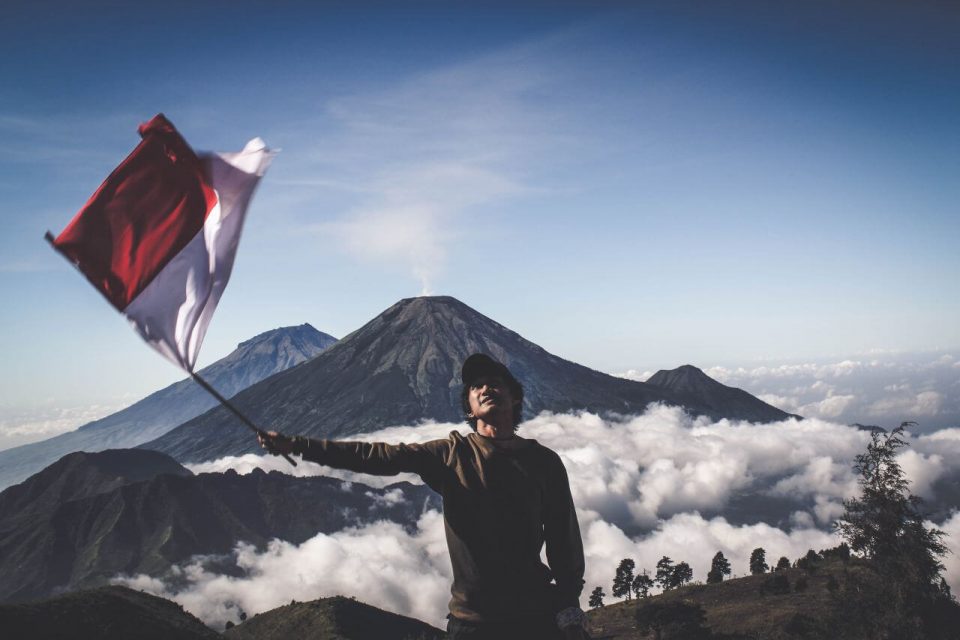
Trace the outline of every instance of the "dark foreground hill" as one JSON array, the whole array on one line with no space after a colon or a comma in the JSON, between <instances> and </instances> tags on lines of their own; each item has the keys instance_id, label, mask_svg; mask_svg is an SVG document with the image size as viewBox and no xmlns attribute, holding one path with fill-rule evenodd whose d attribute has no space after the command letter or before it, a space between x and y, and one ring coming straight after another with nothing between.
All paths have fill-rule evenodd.
<instances>
[{"instance_id":1,"label":"dark foreground hill","mask_svg":"<svg viewBox=\"0 0 960 640\"><path fill-rule=\"evenodd\" d=\"M19 482L68 453L76 451L98 451L115 448L129 448L156 438L186 421L205 412L216 404L216 400L189 378L169 386L120 411L64 434L39 442L0 451L0 489ZM286 327L266 332L242 343L232 353L198 372L224 396L229 398L238 392L278 372L286 370L314 357L337 340L305 324L297 327Z\"/></svg>"},{"instance_id":2,"label":"dark foreground hill","mask_svg":"<svg viewBox=\"0 0 960 640\"><path fill-rule=\"evenodd\" d=\"M402 300L306 364L263 381L238 394L233 401L258 423L278 430L312 436L342 438L400 424L412 424L428 419L446 422L461 422L459 369L467 354L485 352L506 363L525 386L524 415L529 418L545 410L560 412L587 410L599 413L642 413L650 402L660 402L683 407L694 413L713 417L768 422L786 419L790 415L744 392L723 386L699 372L709 383L710 394L700 393L700 387L672 389L670 385L647 384L614 377L557 357L452 297L422 297ZM185 463L259 451L254 440L222 406L205 413L142 447L162 451Z\"/></svg>"},{"instance_id":3,"label":"dark foreground hill","mask_svg":"<svg viewBox=\"0 0 960 640\"><path fill-rule=\"evenodd\" d=\"M445 637L444 632L421 621L381 610L350 598L332 597L301 603L294 603L259 614L226 631L223 636L230 640L286 640L290 638L310 638L314 640L440 640Z\"/></svg>"},{"instance_id":4,"label":"dark foreground hill","mask_svg":"<svg viewBox=\"0 0 960 640\"><path fill-rule=\"evenodd\" d=\"M42 639L47 640L215 640L221 637L175 603L164 599L118 586L112 586L60 596L41 602L16 605L0 605L0 636L13 640Z\"/></svg>"},{"instance_id":5,"label":"dark foreground hill","mask_svg":"<svg viewBox=\"0 0 960 640\"><path fill-rule=\"evenodd\" d=\"M135 450L119 450L92 454L72 454L24 483L0 493L0 601L21 602L61 592L104 585L117 574L163 576L175 564L182 563L196 555L227 555L241 541L263 548L272 537L298 544L321 532L328 533L386 518L412 527L427 506L440 509L439 497L424 486L397 483L381 490L324 477L295 478L275 471L269 474L259 470L241 476L234 472L193 475L164 454ZM105 482L104 459L115 469L129 469L141 463L143 474L133 482L128 475ZM65 470L74 483L63 487L58 470ZM26 493L39 497L29 508L23 507ZM148 475L143 459L152 458L153 476Z\"/></svg>"}]
</instances>

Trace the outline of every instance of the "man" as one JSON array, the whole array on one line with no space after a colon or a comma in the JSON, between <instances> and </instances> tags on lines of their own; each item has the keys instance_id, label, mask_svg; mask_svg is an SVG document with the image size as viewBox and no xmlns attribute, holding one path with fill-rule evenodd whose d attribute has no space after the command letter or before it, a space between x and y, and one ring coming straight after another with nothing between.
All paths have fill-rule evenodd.
<instances>
[{"instance_id":1,"label":"man","mask_svg":"<svg viewBox=\"0 0 960 640\"><path fill-rule=\"evenodd\" d=\"M460 640L586 640L585 617L578 604L583 584L584 562L582 543L566 471L558 455L535 441L515 435L523 400L523 387L504 365L481 353L468 356L462 367L461 405L474 432L466 436L452 431L448 438L417 445L328 441L286 436L272 431L259 439L262 446L273 454L296 454L324 465L379 475L390 475L402 472L414 472L443 497L445 530L453 571L452 597L449 604L448 638ZM540 551L545 542L549 568L540 561Z\"/></svg>"}]
</instances>

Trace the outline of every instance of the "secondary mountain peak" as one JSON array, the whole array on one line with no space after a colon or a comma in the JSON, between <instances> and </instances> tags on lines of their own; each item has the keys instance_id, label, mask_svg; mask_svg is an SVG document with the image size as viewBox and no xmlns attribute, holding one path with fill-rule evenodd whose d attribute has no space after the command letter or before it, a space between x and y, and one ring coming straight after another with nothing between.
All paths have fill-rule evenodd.
<instances>
[{"instance_id":1,"label":"secondary mountain peak","mask_svg":"<svg viewBox=\"0 0 960 640\"><path fill-rule=\"evenodd\" d=\"M321 345L321 348L332 345L337 339L316 329L307 322L300 325L283 327L266 331L242 342L238 345L237 350L257 344L273 341L291 340L306 344Z\"/></svg>"},{"instance_id":2,"label":"secondary mountain peak","mask_svg":"<svg viewBox=\"0 0 960 640\"><path fill-rule=\"evenodd\" d=\"M721 384L711 378L699 368L689 364L685 364L671 370L660 370L648 379L647 383L666 388L692 390L707 385L709 386Z\"/></svg>"},{"instance_id":3,"label":"secondary mountain peak","mask_svg":"<svg viewBox=\"0 0 960 640\"><path fill-rule=\"evenodd\" d=\"M776 411L782 415L779 420L799 417L779 410L741 389L727 386L710 377L700 369L692 365L686 364L671 370L660 370L645 382L650 385L672 392L677 395L685 406L693 402L697 402L706 407L708 415L737 418L757 422L769 422Z\"/></svg>"}]
</instances>

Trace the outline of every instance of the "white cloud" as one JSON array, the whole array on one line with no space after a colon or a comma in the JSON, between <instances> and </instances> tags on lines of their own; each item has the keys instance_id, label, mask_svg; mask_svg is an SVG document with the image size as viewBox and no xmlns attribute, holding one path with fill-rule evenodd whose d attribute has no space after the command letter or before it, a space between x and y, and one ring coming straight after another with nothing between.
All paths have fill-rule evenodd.
<instances>
[{"instance_id":1,"label":"white cloud","mask_svg":"<svg viewBox=\"0 0 960 640\"><path fill-rule=\"evenodd\" d=\"M530 55L532 49L557 46L542 42L506 48L474 59L438 65L434 70L403 79L386 88L333 97L325 101L323 118L312 130L325 131L322 139L316 141L316 151L294 160L310 174L287 180L292 184L334 188L347 199L340 202L337 219L312 226L318 237L336 239L338 248L361 260L382 262L407 268L419 279L424 293L428 293L446 261L446 248L456 244L465 226L478 224L474 218L479 212L488 232L494 230L490 222L505 199L547 191L536 177L548 168L543 158L564 158L557 148L572 148L576 136L571 125L563 126L569 105L562 101L543 101L542 94L565 78L557 69L555 55ZM319 185L315 175L325 176Z\"/></svg>"},{"instance_id":2,"label":"white cloud","mask_svg":"<svg viewBox=\"0 0 960 640\"><path fill-rule=\"evenodd\" d=\"M84 405L61 408L46 406L16 409L4 407L0 421L0 450L39 441L72 431L85 424L111 414L125 407L128 403L121 404L102 404Z\"/></svg>"},{"instance_id":3,"label":"white cloud","mask_svg":"<svg viewBox=\"0 0 960 640\"><path fill-rule=\"evenodd\" d=\"M776 483L773 488L773 493L781 495L813 496L823 496L836 499L842 499L855 494L857 489L855 477L851 471L850 462L846 460L838 462L828 455L821 455L812 458L799 473L784 478Z\"/></svg>"},{"instance_id":4,"label":"white cloud","mask_svg":"<svg viewBox=\"0 0 960 640\"><path fill-rule=\"evenodd\" d=\"M297 477L324 476L341 479L347 482L357 482L376 488L382 488L395 483L404 481L416 484L423 484L419 476L411 474L399 474L395 476L374 476L336 469L301 460L294 467L281 457L275 456L248 454L243 456L229 456L213 461L183 465L195 474L206 473L222 473L231 469L242 475L246 475L256 469L260 469L266 472L276 471Z\"/></svg>"},{"instance_id":5,"label":"white cloud","mask_svg":"<svg viewBox=\"0 0 960 640\"><path fill-rule=\"evenodd\" d=\"M932 497L932 485L938 479L949 469L942 455L936 454L926 455L913 450L906 450L899 455L897 459L906 475L911 481L910 488L911 492L923 498L928 499Z\"/></svg>"},{"instance_id":6,"label":"white cloud","mask_svg":"<svg viewBox=\"0 0 960 640\"><path fill-rule=\"evenodd\" d=\"M640 382L644 382L654 375L655 372L647 370L648 371L642 371L635 369L630 369L624 372L613 373L614 376Z\"/></svg>"},{"instance_id":7,"label":"white cloud","mask_svg":"<svg viewBox=\"0 0 960 640\"><path fill-rule=\"evenodd\" d=\"M828 395L828 397L820 401L803 405L799 407L800 415L807 417L815 417L831 419L842 415L855 400L855 396L851 395Z\"/></svg>"},{"instance_id":8,"label":"white cloud","mask_svg":"<svg viewBox=\"0 0 960 640\"><path fill-rule=\"evenodd\" d=\"M330 535L319 534L298 546L274 539L261 554L251 545L241 543L237 546L233 558L243 577L220 574L206 569L202 558L183 567L177 577L187 587L174 590L162 581L142 575L116 578L114 582L150 592L178 602L209 625L222 629L227 620L238 622L240 610L253 615L288 603L292 600L305 601L337 595L354 595L372 605L439 625L444 615L452 575L443 532L442 515L435 511L428 511L420 519L414 532L409 533L399 524L382 521L359 528L349 528Z\"/></svg>"},{"instance_id":9,"label":"white cloud","mask_svg":"<svg viewBox=\"0 0 960 640\"><path fill-rule=\"evenodd\" d=\"M897 386L890 397L880 399L872 403L867 409L868 414L874 416L882 416L892 414L899 414L906 419L934 416L938 414L943 403L943 397L940 393L933 391L924 391L913 395L909 385L903 384Z\"/></svg>"},{"instance_id":10,"label":"white cloud","mask_svg":"<svg viewBox=\"0 0 960 640\"><path fill-rule=\"evenodd\" d=\"M458 237L459 216L470 206L479 205L523 192L523 188L501 175L481 167L439 163L386 173L375 201L362 205L339 221L314 227L320 233L331 232L339 238L343 247L361 259L403 264L409 267L421 283L422 295L429 295L432 282L446 260L446 247L453 245Z\"/></svg>"},{"instance_id":11,"label":"white cloud","mask_svg":"<svg viewBox=\"0 0 960 640\"><path fill-rule=\"evenodd\" d=\"M760 366L750 368L716 366L704 370L707 374L725 384L742 388L774 405L807 417L815 417L846 423L878 424L888 430L904 421L917 421L921 430L928 431L960 425L960 378L957 374L957 361L952 352L876 352L868 358L842 359L836 361Z\"/></svg>"},{"instance_id":12,"label":"white cloud","mask_svg":"<svg viewBox=\"0 0 960 640\"><path fill-rule=\"evenodd\" d=\"M387 507L397 505L406 501L405 496L402 490L398 488L396 488L381 494L370 492L371 491L365 492L365 496L374 500L377 505Z\"/></svg>"},{"instance_id":13,"label":"white cloud","mask_svg":"<svg viewBox=\"0 0 960 640\"><path fill-rule=\"evenodd\" d=\"M945 522L936 526L946 534L943 540L944 544L953 552L947 554L942 560L945 567L945 577L955 595L960 589L960 512L954 512L952 516ZM934 526L934 523L927 522L927 526Z\"/></svg>"}]
</instances>

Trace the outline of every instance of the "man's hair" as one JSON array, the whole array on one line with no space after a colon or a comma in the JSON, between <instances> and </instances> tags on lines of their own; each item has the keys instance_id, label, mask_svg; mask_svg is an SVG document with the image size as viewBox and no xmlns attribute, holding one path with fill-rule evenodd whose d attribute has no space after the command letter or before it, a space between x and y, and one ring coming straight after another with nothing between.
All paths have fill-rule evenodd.
<instances>
[{"instance_id":1,"label":"man's hair","mask_svg":"<svg viewBox=\"0 0 960 640\"><path fill-rule=\"evenodd\" d=\"M515 431L522 419L522 408L524 393L522 385L519 381L498 376L502 379L509 389L513 399L516 403L513 408L513 424ZM469 400L470 385L464 382L461 392L461 405L467 422L475 432L477 428L477 418L470 415L471 411Z\"/></svg>"}]
</instances>

